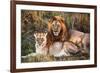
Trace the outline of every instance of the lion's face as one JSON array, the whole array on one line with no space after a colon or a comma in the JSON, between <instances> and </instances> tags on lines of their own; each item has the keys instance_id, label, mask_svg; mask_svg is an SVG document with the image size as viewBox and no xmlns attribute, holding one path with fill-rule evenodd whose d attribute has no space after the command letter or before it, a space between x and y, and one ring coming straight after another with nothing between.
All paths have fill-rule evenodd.
<instances>
[{"instance_id":1,"label":"lion's face","mask_svg":"<svg viewBox=\"0 0 100 73\"><path fill-rule=\"evenodd\" d=\"M47 47L50 47L54 42L58 41L62 42L60 41L64 41L68 40L69 36L68 32L69 34L67 26L65 26L65 24L64 19L60 16L55 16L51 18L48 23L48 31L47 40L48 44L47 42Z\"/></svg>"},{"instance_id":2,"label":"lion's face","mask_svg":"<svg viewBox=\"0 0 100 73\"><path fill-rule=\"evenodd\" d=\"M56 21L53 21L51 25L52 27L51 28L54 35L55 36L59 36L61 29L61 23L59 21L55 20Z\"/></svg>"}]
</instances>

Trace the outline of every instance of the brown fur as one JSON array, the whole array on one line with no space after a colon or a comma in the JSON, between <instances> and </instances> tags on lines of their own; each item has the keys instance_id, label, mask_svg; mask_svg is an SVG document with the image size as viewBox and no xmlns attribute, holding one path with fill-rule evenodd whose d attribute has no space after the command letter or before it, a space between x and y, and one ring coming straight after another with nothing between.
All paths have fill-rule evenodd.
<instances>
[{"instance_id":1,"label":"brown fur","mask_svg":"<svg viewBox=\"0 0 100 73\"><path fill-rule=\"evenodd\" d=\"M62 42L67 41L69 36L68 29L68 28L69 27L65 26L64 19L62 17L58 16L55 16L52 18L51 19L48 23L48 29L47 42L47 46L49 49L50 45L51 45L55 42L57 41ZM61 29L59 35L60 36L55 36L54 37L53 32L51 27L53 26L51 25L53 21L55 21L56 20L61 23L61 27L60 25Z\"/></svg>"}]
</instances>

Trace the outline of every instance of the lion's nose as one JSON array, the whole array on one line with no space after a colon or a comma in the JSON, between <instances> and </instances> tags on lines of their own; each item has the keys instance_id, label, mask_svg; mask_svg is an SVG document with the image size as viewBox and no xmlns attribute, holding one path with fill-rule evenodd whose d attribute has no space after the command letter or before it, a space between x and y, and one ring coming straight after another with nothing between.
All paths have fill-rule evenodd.
<instances>
[{"instance_id":1,"label":"lion's nose","mask_svg":"<svg viewBox=\"0 0 100 73\"><path fill-rule=\"evenodd\" d=\"M58 27L56 26L55 25L54 30L57 31Z\"/></svg>"},{"instance_id":2,"label":"lion's nose","mask_svg":"<svg viewBox=\"0 0 100 73\"><path fill-rule=\"evenodd\" d=\"M57 30L53 32L59 32Z\"/></svg>"}]
</instances>

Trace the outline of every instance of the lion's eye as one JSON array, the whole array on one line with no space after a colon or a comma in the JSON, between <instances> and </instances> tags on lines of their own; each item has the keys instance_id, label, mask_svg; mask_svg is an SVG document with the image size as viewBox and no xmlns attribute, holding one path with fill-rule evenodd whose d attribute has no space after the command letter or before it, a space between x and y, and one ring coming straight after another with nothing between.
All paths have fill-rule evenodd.
<instances>
[{"instance_id":1,"label":"lion's eye","mask_svg":"<svg viewBox=\"0 0 100 73\"><path fill-rule=\"evenodd\" d=\"M52 24L53 28L55 24Z\"/></svg>"},{"instance_id":2,"label":"lion's eye","mask_svg":"<svg viewBox=\"0 0 100 73\"><path fill-rule=\"evenodd\" d=\"M57 24L56 27L59 27L59 24Z\"/></svg>"},{"instance_id":3,"label":"lion's eye","mask_svg":"<svg viewBox=\"0 0 100 73\"><path fill-rule=\"evenodd\" d=\"M57 24L57 27L59 27L59 24Z\"/></svg>"}]
</instances>

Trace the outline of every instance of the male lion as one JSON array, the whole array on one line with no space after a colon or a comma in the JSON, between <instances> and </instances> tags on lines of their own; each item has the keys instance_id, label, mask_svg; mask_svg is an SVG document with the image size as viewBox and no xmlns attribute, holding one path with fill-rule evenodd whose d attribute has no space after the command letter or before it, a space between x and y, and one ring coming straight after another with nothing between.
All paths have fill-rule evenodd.
<instances>
[{"instance_id":1,"label":"male lion","mask_svg":"<svg viewBox=\"0 0 100 73\"><path fill-rule=\"evenodd\" d=\"M62 17L58 16L53 16L55 17L52 17L50 21L48 23L48 29L47 42L48 42L47 45L49 48L51 44L52 46L53 43L58 41L61 42L67 41L69 37L68 28L69 27L65 26L64 19Z\"/></svg>"},{"instance_id":2,"label":"male lion","mask_svg":"<svg viewBox=\"0 0 100 73\"><path fill-rule=\"evenodd\" d=\"M65 42L69 40L69 33L67 25L65 27L64 19L62 17L58 16L54 16L53 19L52 17L48 24L48 28L47 41L47 45L46 45L49 50L49 54L56 56L60 56L64 55L69 56L70 55L69 50L74 50L72 51L77 52L78 49L77 46L68 42ZM75 47L75 51L74 49ZM68 46L65 46L66 45Z\"/></svg>"}]
</instances>

